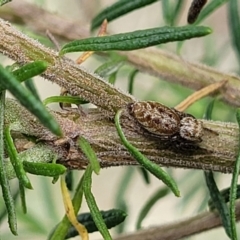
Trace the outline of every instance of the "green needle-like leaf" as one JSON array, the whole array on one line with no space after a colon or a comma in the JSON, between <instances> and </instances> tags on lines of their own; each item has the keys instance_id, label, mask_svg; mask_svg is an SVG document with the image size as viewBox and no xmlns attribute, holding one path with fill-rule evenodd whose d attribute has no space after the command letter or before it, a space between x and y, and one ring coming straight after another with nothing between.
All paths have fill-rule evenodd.
<instances>
[{"instance_id":1,"label":"green needle-like leaf","mask_svg":"<svg viewBox=\"0 0 240 240\"><path fill-rule=\"evenodd\" d=\"M163 188L162 188L156 191L156 193L148 199L148 200L144 205L139 214L138 221L137 219L136 229L140 229L141 227L142 222L147 215L148 213L152 208L157 201L167 195L169 191L169 188L165 188L167 187Z\"/></svg>"},{"instance_id":2,"label":"green needle-like leaf","mask_svg":"<svg viewBox=\"0 0 240 240\"><path fill-rule=\"evenodd\" d=\"M79 97L75 96L53 96L46 98L43 102L44 105L47 105L53 103L66 103L75 104L77 105L89 103L89 102L86 101Z\"/></svg>"},{"instance_id":3,"label":"green needle-like leaf","mask_svg":"<svg viewBox=\"0 0 240 240\"><path fill-rule=\"evenodd\" d=\"M18 157L18 153L15 147L13 140L11 136L10 130L10 126L9 126L5 128L4 133L5 140L6 146L7 151L11 162L15 171L16 175L20 182L23 186L29 189L32 189L32 186L30 181L23 167L23 165L21 161L20 161Z\"/></svg>"},{"instance_id":4,"label":"green needle-like leaf","mask_svg":"<svg viewBox=\"0 0 240 240\"><path fill-rule=\"evenodd\" d=\"M14 235L17 235L17 225L15 208L13 199L11 193L9 184L6 172L4 160L4 136L3 138L4 132L4 119L5 95L5 91L0 92L0 182L2 190L2 192L5 204L7 209L9 226L11 231Z\"/></svg>"},{"instance_id":5,"label":"green needle-like leaf","mask_svg":"<svg viewBox=\"0 0 240 240\"><path fill-rule=\"evenodd\" d=\"M150 178L149 173L145 168L141 167L139 169L141 175L143 179L146 184L150 184Z\"/></svg>"},{"instance_id":6,"label":"green needle-like leaf","mask_svg":"<svg viewBox=\"0 0 240 240\"><path fill-rule=\"evenodd\" d=\"M42 124L46 127L50 129L53 133L59 136L61 136L61 130L59 125L53 117L46 109L40 101L18 82L18 80L9 72L0 65L0 85L7 89L18 99L20 103L39 119Z\"/></svg>"},{"instance_id":7,"label":"green needle-like leaf","mask_svg":"<svg viewBox=\"0 0 240 240\"><path fill-rule=\"evenodd\" d=\"M238 58L239 64L240 62L240 30L239 32L240 26L240 20L239 5L239 1L237 0L230 0L228 4L228 13L229 27L231 34L231 36L232 44L235 50L235 52Z\"/></svg>"},{"instance_id":8,"label":"green needle-like leaf","mask_svg":"<svg viewBox=\"0 0 240 240\"><path fill-rule=\"evenodd\" d=\"M119 71L119 69L123 66L125 59L126 58L117 58L119 59L114 59L110 61L103 64L97 68L94 72L95 73L104 78L113 74Z\"/></svg>"},{"instance_id":9,"label":"green needle-like leaf","mask_svg":"<svg viewBox=\"0 0 240 240\"><path fill-rule=\"evenodd\" d=\"M135 79L135 77L139 71L138 69L134 69L129 75L129 78L128 91L130 94L133 94L133 90L134 88L133 87Z\"/></svg>"},{"instance_id":10,"label":"green needle-like leaf","mask_svg":"<svg viewBox=\"0 0 240 240\"><path fill-rule=\"evenodd\" d=\"M47 68L48 67L48 63L43 61L34 61L36 62L29 63L12 72L12 74L16 77L19 82L22 82L31 78L35 76L39 75L44 72Z\"/></svg>"},{"instance_id":11,"label":"green needle-like leaf","mask_svg":"<svg viewBox=\"0 0 240 240\"><path fill-rule=\"evenodd\" d=\"M119 50L126 51L144 48L164 43L176 41L180 41L197 37L201 37L209 34L213 31L210 28L202 26L185 26L183 27L166 27L135 31L135 32L124 33L108 36L95 37L78 40L73 41L64 45L60 52L60 55L71 52L88 51L100 51Z\"/></svg>"},{"instance_id":12,"label":"green needle-like leaf","mask_svg":"<svg viewBox=\"0 0 240 240\"><path fill-rule=\"evenodd\" d=\"M124 135L120 125L120 120L121 110L119 110L116 115L115 118L115 123L117 130L119 136L123 144L128 150L131 155L139 162L139 164L151 173L156 177L164 182L172 191L175 195L175 196L179 197L180 193L176 183L162 168L148 159L142 154L139 151L139 150L129 143Z\"/></svg>"},{"instance_id":13,"label":"green needle-like leaf","mask_svg":"<svg viewBox=\"0 0 240 240\"><path fill-rule=\"evenodd\" d=\"M129 209L127 201L125 200L126 196L126 193L129 189L130 184L133 178L134 168L129 166L126 170L121 179L121 181L116 192L117 192L116 196L115 197L115 206L120 209L124 210L125 212L129 212L128 209ZM126 225L126 221L121 224L122 225L117 226L116 230L118 234L123 233Z\"/></svg>"},{"instance_id":14,"label":"green needle-like leaf","mask_svg":"<svg viewBox=\"0 0 240 240\"><path fill-rule=\"evenodd\" d=\"M91 165L89 165L86 170L84 174L84 178L83 187L85 198L90 211L93 219L96 225L104 240L110 240L112 239L106 225L100 212L97 205L94 197L91 191L92 179L92 170L93 172Z\"/></svg>"},{"instance_id":15,"label":"green needle-like leaf","mask_svg":"<svg viewBox=\"0 0 240 240\"><path fill-rule=\"evenodd\" d=\"M109 229L116 226L124 221L127 215L125 212L119 209L110 209L112 210L104 211L100 211L100 213L108 229ZM77 216L78 222L79 222L85 226L89 234L90 233L98 231L98 229L94 221L93 220L92 215L89 213L82 213ZM65 238L66 239L74 237L78 235L78 233L74 227L72 225L69 229L67 234Z\"/></svg>"},{"instance_id":16,"label":"green needle-like leaf","mask_svg":"<svg viewBox=\"0 0 240 240\"><path fill-rule=\"evenodd\" d=\"M181 12L184 1L181 0L177 1L163 0L165 1L161 1L162 5L162 12L164 20L166 25L173 26L174 26L179 16L180 11Z\"/></svg>"},{"instance_id":17,"label":"green needle-like leaf","mask_svg":"<svg viewBox=\"0 0 240 240\"><path fill-rule=\"evenodd\" d=\"M216 184L212 172L204 172L205 176L205 178L209 191L210 195L214 205L218 211L220 215L222 222L223 225L227 235L231 238L231 230L230 223L229 210Z\"/></svg>"},{"instance_id":18,"label":"green needle-like leaf","mask_svg":"<svg viewBox=\"0 0 240 240\"><path fill-rule=\"evenodd\" d=\"M47 69L48 65L46 62L40 61L36 61L32 63L29 63L23 66L18 69L13 71L12 73L16 79L20 82L26 81L27 80L42 73ZM5 90L7 89L0 83L0 91Z\"/></svg>"},{"instance_id":19,"label":"green needle-like leaf","mask_svg":"<svg viewBox=\"0 0 240 240\"><path fill-rule=\"evenodd\" d=\"M24 82L25 87L39 100L40 100L40 97L35 85L32 78L30 78L25 81Z\"/></svg>"},{"instance_id":20,"label":"green needle-like leaf","mask_svg":"<svg viewBox=\"0 0 240 240\"><path fill-rule=\"evenodd\" d=\"M221 194L214 179L214 176L212 172L210 171L208 172L204 172L204 174L207 186L213 203L215 207L218 211L220 215L222 222L224 228L227 235L231 238L231 232L230 221L229 210L224 199ZM206 119L211 120L212 116L213 106L214 108L215 99L213 99L209 104L206 111L205 118Z\"/></svg>"},{"instance_id":21,"label":"green needle-like leaf","mask_svg":"<svg viewBox=\"0 0 240 240\"><path fill-rule=\"evenodd\" d=\"M240 143L239 145L239 149L238 156L235 163L233 171L231 184L230 195L230 204L229 209L230 213L231 229L231 234L232 240L237 240L236 224L235 209L235 203L237 192L237 187L238 179L240 168ZM237 109L236 116L239 127L240 130L240 109ZM239 135L240 137L240 133L239 131ZM240 138L239 136L239 140L240 142Z\"/></svg>"},{"instance_id":22,"label":"green needle-like leaf","mask_svg":"<svg viewBox=\"0 0 240 240\"><path fill-rule=\"evenodd\" d=\"M25 190L24 186L20 183L19 184L19 191L21 202L22 210L25 215L27 212L27 207L26 203Z\"/></svg>"},{"instance_id":23,"label":"green needle-like leaf","mask_svg":"<svg viewBox=\"0 0 240 240\"><path fill-rule=\"evenodd\" d=\"M222 197L224 200L224 202L228 203L230 199L229 200L230 196L230 188L227 188L222 190L221 189L220 193ZM213 211L215 208L215 206L212 200L213 199L209 199L208 204L210 210ZM237 190L236 199L239 199L240 197L240 185L237 185Z\"/></svg>"},{"instance_id":24,"label":"green needle-like leaf","mask_svg":"<svg viewBox=\"0 0 240 240\"><path fill-rule=\"evenodd\" d=\"M224 4L228 2L230 0L213 0L209 2L201 11L197 19L194 23L194 25L196 25L200 23L206 18L209 16L220 7Z\"/></svg>"},{"instance_id":25,"label":"green needle-like leaf","mask_svg":"<svg viewBox=\"0 0 240 240\"><path fill-rule=\"evenodd\" d=\"M11 2L11 0L0 0L0 6L1 6L9 2Z\"/></svg>"},{"instance_id":26,"label":"green needle-like leaf","mask_svg":"<svg viewBox=\"0 0 240 240\"><path fill-rule=\"evenodd\" d=\"M100 165L95 152L94 151L91 147L89 143L85 138L81 137L79 139L79 145L84 154L85 154L90 162L91 166L92 166L92 170L97 174L99 174L100 170Z\"/></svg>"},{"instance_id":27,"label":"green needle-like leaf","mask_svg":"<svg viewBox=\"0 0 240 240\"><path fill-rule=\"evenodd\" d=\"M23 160L23 164L25 171L35 175L39 175L51 177L55 177L61 175L66 172L66 167L60 164L50 163L31 162L30 162L24 161Z\"/></svg>"},{"instance_id":28,"label":"green needle-like leaf","mask_svg":"<svg viewBox=\"0 0 240 240\"><path fill-rule=\"evenodd\" d=\"M93 30L94 29L100 26L105 19L109 22L121 16L139 8L141 8L145 6L153 3L157 1L158 0L130 0L132 1L126 0L120 0L118 1L112 5L110 7L106 8L95 17L92 21L91 29Z\"/></svg>"},{"instance_id":29,"label":"green needle-like leaf","mask_svg":"<svg viewBox=\"0 0 240 240\"><path fill-rule=\"evenodd\" d=\"M73 191L74 180L73 176L73 172L72 170L68 170L65 175L65 179L66 185L69 191Z\"/></svg>"}]
</instances>

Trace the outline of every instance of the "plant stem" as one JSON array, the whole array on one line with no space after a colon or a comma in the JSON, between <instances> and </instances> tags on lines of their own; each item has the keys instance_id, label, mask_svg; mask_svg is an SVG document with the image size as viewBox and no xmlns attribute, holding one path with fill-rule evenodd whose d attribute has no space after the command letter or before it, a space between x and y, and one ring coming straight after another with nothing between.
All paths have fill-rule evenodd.
<instances>
[{"instance_id":1,"label":"plant stem","mask_svg":"<svg viewBox=\"0 0 240 240\"><path fill-rule=\"evenodd\" d=\"M174 54L156 48L151 49L145 49L136 51L122 52L120 54L125 55L129 63L133 65L139 70L155 76L170 82L179 84L195 90L198 90L213 83L219 82L223 80L229 80L227 85L221 92L223 101L233 106L240 106L240 78L237 76L226 74L204 65L191 63L180 57ZM46 28L56 37L66 41L89 37L89 33L87 29L78 22L68 21L64 18L40 8L36 5L21 1L15 1L0 9L1 17L10 20L18 24L24 23L32 28L37 32L45 34ZM41 15L41 19L34 17ZM43 17L46 21L42 21ZM52 78L54 78L54 74L52 74Z\"/></svg>"},{"instance_id":2,"label":"plant stem","mask_svg":"<svg viewBox=\"0 0 240 240\"><path fill-rule=\"evenodd\" d=\"M186 237L212 229L218 227L222 226L221 220L219 216L216 212L205 212L195 216L179 222L171 224L155 227L147 228L149 229L140 230L131 234L127 234L124 236L115 237L114 240L141 240L168 239L175 240L182 239ZM240 202L238 202L236 206L236 218L239 222L240 218Z\"/></svg>"}]
</instances>

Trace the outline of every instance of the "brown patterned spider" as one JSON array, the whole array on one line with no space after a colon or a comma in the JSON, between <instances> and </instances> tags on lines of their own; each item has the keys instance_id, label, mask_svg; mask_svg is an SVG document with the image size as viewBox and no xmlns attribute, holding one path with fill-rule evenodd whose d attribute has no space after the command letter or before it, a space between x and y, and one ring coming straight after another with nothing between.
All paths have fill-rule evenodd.
<instances>
[{"instance_id":1,"label":"brown patterned spider","mask_svg":"<svg viewBox=\"0 0 240 240\"><path fill-rule=\"evenodd\" d=\"M181 146L186 145L194 145L202 141L203 129L202 122L191 115L186 113L180 112L173 108L169 108L157 102L149 101L141 101L128 104L128 111L134 118L141 127L155 137L156 137L169 142L174 142L181 147Z\"/></svg>"}]
</instances>

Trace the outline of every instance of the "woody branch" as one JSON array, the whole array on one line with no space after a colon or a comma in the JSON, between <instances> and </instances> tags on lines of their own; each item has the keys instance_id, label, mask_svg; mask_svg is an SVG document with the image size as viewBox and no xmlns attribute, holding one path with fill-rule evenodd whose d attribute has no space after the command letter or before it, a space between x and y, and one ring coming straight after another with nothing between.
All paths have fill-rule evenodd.
<instances>
[{"instance_id":1,"label":"woody branch","mask_svg":"<svg viewBox=\"0 0 240 240\"><path fill-rule=\"evenodd\" d=\"M155 49L146 49L129 52L121 52L120 54L127 56L127 61L139 70L174 83L177 83L192 89L197 90L213 83L219 82L227 79L228 83L221 93L223 101L233 106L240 106L240 78L237 76L226 74L218 71L213 68L203 65L189 62L178 56L162 50L154 48ZM33 4L22 1L13 1L0 9L0 13L2 18L18 24L23 23L35 31L39 33L45 34L46 30L49 30L56 38L67 41L89 37L89 32L85 25L78 22L71 21L55 14L47 11ZM35 17L37 16L41 16L41 18ZM44 17L45 21L41 21Z\"/></svg>"},{"instance_id":2,"label":"woody branch","mask_svg":"<svg viewBox=\"0 0 240 240\"><path fill-rule=\"evenodd\" d=\"M128 95L102 80L99 76L89 73L73 62L67 59L60 59L57 52L45 47L21 33L4 21L0 21L0 28L1 32L0 39L0 52L8 56L15 61L22 64L37 60L43 60L49 62L49 69L44 73L44 77L51 81L56 83L65 88L71 93L82 97L99 107L99 112L92 111L85 117L78 118L77 124L80 130L79 133L88 139L96 152L103 167L122 165L135 165L136 163L121 144L116 133L114 124L111 120L118 109L123 108L130 102L134 101L133 97ZM123 125L126 136L137 147L153 161L159 164L166 166L201 169L206 169L223 172L231 172L237 153L238 128L236 124L225 123L209 121L203 121L204 127L212 130L218 134L214 134L208 130L204 132L203 140L199 146L202 149L191 154L174 152L170 149L166 149L157 141L148 137L138 133L130 120L127 117ZM81 168L84 158L78 150L73 150L74 154L66 161L61 163L70 167ZM23 115L21 119L27 122L27 118ZM35 133L28 132L30 135Z\"/></svg>"}]
</instances>

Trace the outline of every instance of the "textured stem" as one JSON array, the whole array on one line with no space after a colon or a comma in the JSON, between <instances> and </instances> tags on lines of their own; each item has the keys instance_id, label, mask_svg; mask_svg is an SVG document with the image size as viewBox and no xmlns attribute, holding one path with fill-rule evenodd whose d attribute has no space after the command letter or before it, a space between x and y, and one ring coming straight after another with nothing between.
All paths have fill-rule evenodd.
<instances>
[{"instance_id":1,"label":"textured stem","mask_svg":"<svg viewBox=\"0 0 240 240\"><path fill-rule=\"evenodd\" d=\"M66 88L72 95L79 95L105 110L104 113L111 119L119 108L125 108L126 104L133 101L133 98L116 89L111 85L105 82L99 77L86 71L69 60L59 58L56 52L41 45L37 42L25 36L5 22L0 20L0 51L14 60L20 63L25 63L36 60L43 60L48 62L50 66L44 75L48 79ZM126 121L125 125L127 138L154 162L167 166L194 168L197 169L210 169L214 171L227 172L231 172L236 157L237 147L237 131L238 127L234 124L213 122L204 122L205 126L217 132L216 134L206 130L201 145L200 143L201 151L194 151L194 153L185 152L181 153L165 148L162 143L144 136L134 131L134 125ZM79 119L81 128L80 134L87 138L93 145L103 167L118 165L127 165L136 164L121 144L115 130L113 123L100 116L102 120L98 122L92 120L90 115L90 122L88 117ZM81 163L80 159L84 159L78 150L75 162L73 157L68 163L70 167L81 168ZM66 165L66 162L62 164Z\"/></svg>"},{"instance_id":2,"label":"textured stem","mask_svg":"<svg viewBox=\"0 0 240 240\"><path fill-rule=\"evenodd\" d=\"M192 89L197 90L210 84L224 80L228 80L228 84L221 90L222 98L225 102L234 106L240 106L240 77L222 73L204 65L191 63L178 56L165 51L154 48L128 52L121 52L121 54L126 56L129 62L135 66L138 69L166 80L170 82L178 83ZM37 32L44 33L47 29L56 37L66 40L74 40L90 36L86 27L80 26L79 22L72 22L40 8L35 5L22 1L14 1L0 9L1 17L10 20L19 24L23 23L29 26ZM41 21L44 17L45 21Z\"/></svg>"},{"instance_id":3,"label":"textured stem","mask_svg":"<svg viewBox=\"0 0 240 240\"><path fill-rule=\"evenodd\" d=\"M82 136L89 141L99 160L101 167L107 167L125 165L139 165L131 156L122 144L119 138L113 121L107 117L98 109L88 109L86 113L81 115L77 112L71 112L71 111L59 113L52 112L59 123L65 135L65 140L61 143L61 139L57 139L54 135L42 126L39 122L14 100L6 99L6 110L5 119L7 124L11 124L11 130L33 136L45 142L52 149L51 151L57 155L58 162L69 168L77 169L81 169L88 165L88 161L85 156L76 143L78 136ZM199 149L179 151L172 145L168 146L158 139L148 135L139 128L139 127L125 112L121 118L121 125L127 139L144 154L151 160L160 165L171 167L187 168L209 170L227 173L232 171L238 150L238 124L202 120L205 128L201 143L199 143ZM65 147L66 140L72 142L70 152Z\"/></svg>"},{"instance_id":4,"label":"textured stem","mask_svg":"<svg viewBox=\"0 0 240 240\"><path fill-rule=\"evenodd\" d=\"M89 35L89 28L80 22L76 21L74 22L56 14L56 13L48 11L40 7L35 4L30 3L23 0L24 1L13 1L5 5L0 8L0 12L1 18L11 22L11 23L22 24L29 27L36 32L46 35L46 30L49 30L55 37L60 38L66 40L71 40L79 38L83 38Z\"/></svg>"},{"instance_id":5,"label":"textured stem","mask_svg":"<svg viewBox=\"0 0 240 240\"><path fill-rule=\"evenodd\" d=\"M151 160L158 164L170 167L190 168L217 171L225 173L232 172L238 149L238 128L237 124L202 120L205 128L204 133L203 140L199 145L200 149L192 151L179 151L171 147L166 147L159 139L155 139L145 134L140 133L134 122L128 118L124 118L121 123L126 137L136 147ZM114 124L103 116L104 115L97 110L93 110L88 113L86 117L79 117L76 123L80 128L80 134L84 136L90 143L96 153L102 167L106 167L124 165L137 165L137 163L130 155L121 143L117 134ZM88 163L87 161L82 153L76 149L71 153L73 154L68 162L63 161L62 164L67 165L69 167L80 168Z\"/></svg>"},{"instance_id":6,"label":"textured stem","mask_svg":"<svg viewBox=\"0 0 240 240\"><path fill-rule=\"evenodd\" d=\"M33 147L20 153L19 154L18 156L20 161L33 162L38 162L45 163L52 162L58 157L60 157L56 153L53 148L52 148L47 145L42 144L38 144ZM6 170L8 179L11 179L16 178L16 175L12 165L9 159L7 158L6 157L5 162Z\"/></svg>"},{"instance_id":7,"label":"textured stem","mask_svg":"<svg viewBox=\"0 0 240 240\"><path fill-rule=\"evenodd\" d=\"M60 58L57 52L45 47L38 42L24 35L6 22L0 19L0 52L21 64L24 64L33 61L39 60L46 61L49 65L48 70L42 75L46 78L64 88L68 90L70 94L80 96L84 99L104 109L106 114L110 117L113 117L115 112L119 109L124 107L127 103L135 101L130 95L125 94L111 85L95 74L88 73L87 71L70 60L65 58Z\"/></svg>"},{"instance_id":8,"label":"textured stem","mask_svg":"<svg viewBox=\"0 0 240 240\"><path fill-rule=\"evenodd\" d=\"M79 135L84 136L88 140L96 153L102 167L125 165L137 165L137 163L130 155L122 145L119 139L113 123L108 117L112 118L119 108L124 108L126 104L134 100L131 96L123 93L104 81L99 76L89 73L69 60L59 58L58 53L25 36L5 22L0 20L0 52L21 64L37 60L42 60L48 62L50 66L44 76L51 81L67 89L71 94L79 95L89 101L103 109L105 114L98 110L88 110L87 116L80 116L70 112L66 114L60 113L55 115L62 126L69 126L76 131L78 135L66 135L73 140ZM187 151L181 152L165 146L162 142L147 135L140 133L131 119L122 117L122 127L127 138L151 160L161 165L172 167L188 168L209 170L227 173L232 171L237 154L238 128L237 124L208 121L203 121L205 129L203 139L196 151ZM163 77L169 81L179 83L194 89L198 89L214 82L229 80L222 92L223 100L235 106L240 106L239 96L240 84L240 78L220 73L208 67L190 63L174 55L156 49L124 53L130 62L139 69L157 76ZM54 137L49 135L49 132L30 118L22 108L15 104L16 109L12 106L7 109L10 122L14 120L15 131L31 135L44 140L46 145L35 146L20 154L20 158L31 161L38 160L50 161L57 157L59 162L70 168L80 169L86 166L88 162L84 155L74 143L66 156L66 152L64 148L61 152L61 146L55 146ZM35 6L21 1L15 1L4 8L0 8L0 12L5 9L5 16L1 12L1 16L10 17L9 20L31 24L34 28L43 33L47 29L56 36L70 40L89 35L86 31L81 31L80 24L68 21ZM119 239L123 240L146 239L177 239L219 226L221 224L219 218L213 213L204 213L186 221L171 225L143 230L128 236ZM14 177L11 167L7 166L9 177ZM237 220L240 216L238 203L236 210ZM14 119L10 118L17 114L22 114ZM76 119L76 127L71 119ZM6 12L8 8L12 12Z\"/></svg>"},{"instance_id":9,"label":"textured stem","mask_svg":"<svg viewBox=\"0 0 240 240\"><path fill-rule=\"evenodd\" d=\"M130 63L140 70L162 78L170 82L177 83L192 89L198 90L208 85L226 80L229 82L222 88L221 92L222 100L229 104L233 106L240 106L240 79L238 76L230 75L226 74L204 65L191 63L178 56L159 49L143 49L145 50L140 50L130 53L121 53L122 55L126 55Z\"/></svg>"}]
</instances>

